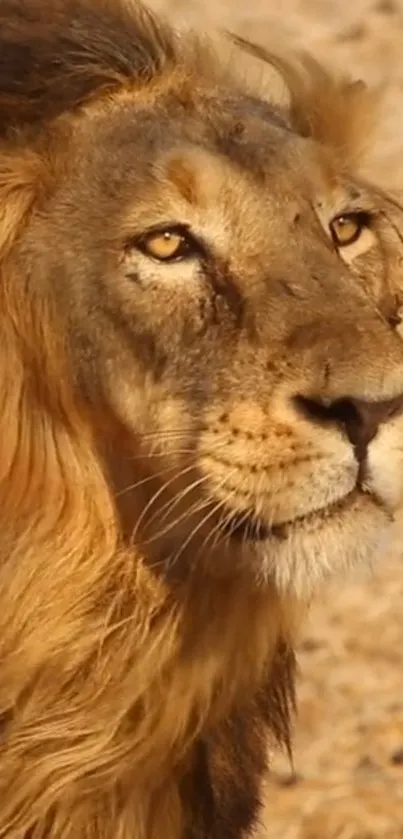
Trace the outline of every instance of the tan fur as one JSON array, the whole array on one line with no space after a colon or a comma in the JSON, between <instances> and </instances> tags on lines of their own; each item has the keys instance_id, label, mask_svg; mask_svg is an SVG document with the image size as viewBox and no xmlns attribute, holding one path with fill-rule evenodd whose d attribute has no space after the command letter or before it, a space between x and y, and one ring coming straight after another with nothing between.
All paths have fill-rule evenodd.
<instances>
[{"instance_id":1,"label":"tan fur","mask_svg":"<svg viewBox=\"0 0 403 839\"><path fill-rule=\"evenodd\" d=\"M0 838L5 839L233 839L247 835L257 812L268 735L289 746L295 635L313 587L329 571L372 557L388 535L393 511L402 501L403 424L398 400L371 444L360 473L341 418L318 421L298 410L296 395L331 406L347 399L387 402L403 394L403 351L395 326L399 304L400 208L350 171L360 140L364 92L338 84L308 62L309 84L275 58L293 92L290 109L273 107L192 35L178 38L141 9L101 0L6 0L0 13L0 564ZM135 238L157 223L189 225L205 244L204 256L167 266L154 263L138 251ZM328 222L353 204L378 210L360 256L336 253L328 234ZM249 512L271 530L261 544L223 532L223 519Z\"/></svg>"}]
</instances>

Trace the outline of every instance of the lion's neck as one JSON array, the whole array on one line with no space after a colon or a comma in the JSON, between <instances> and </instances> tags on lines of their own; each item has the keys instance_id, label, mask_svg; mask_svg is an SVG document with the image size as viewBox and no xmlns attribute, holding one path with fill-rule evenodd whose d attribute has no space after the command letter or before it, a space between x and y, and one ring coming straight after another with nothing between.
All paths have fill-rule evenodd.
<instances>
[{"instance_id":1,"label":"lion's neck","mask_svg":"<svg viewBox=\"0 0 403 839\"><path fill-rule=\"evenodd\" d=\"M10 719L9 764L5 758L1 767L14 796L3 803L3 817L17 824L19 836L32 829L34 813L56 813L76 827L80 824L83 800L119 800L124 790L133 791L155 790L185 758L195 741L244 701L270 676L279 644L293 642L292 607L270 587L256 589L246 577L218 579L204 573L201 565L190 577L173 581L157 571L121 531L108 484L89 441L82 433L69 437L46 433L45 467L34 472L47 477L39 487L21 481L22 465L15 456L13 466L21 491L2 495L4 527L0 543L3 572L9 582L0 617L0 657L2 661L0 712ZM31 439L41 454L40 442L48 427L36 424ZM72 793L78 808L76 818L72 812Z\"/></svg>"}]
</instances>

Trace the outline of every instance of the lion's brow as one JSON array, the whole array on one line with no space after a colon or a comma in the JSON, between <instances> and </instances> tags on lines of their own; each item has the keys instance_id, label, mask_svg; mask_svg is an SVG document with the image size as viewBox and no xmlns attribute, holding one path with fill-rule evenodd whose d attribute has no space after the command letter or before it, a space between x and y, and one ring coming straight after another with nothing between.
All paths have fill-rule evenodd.
<instances>
[{"instance_id":1,"label":"lion's brow","mask_svg":"<svg viewBox=\"0 0 403 839\"><path fill-rule=\"evenodd\" d=\"M5 136L12 129L36 124L55 117L84 103L99 91L113 90L131 80L138 80L146 83L177 62L176 43L173 33L140 4L126 3L122 0L2 0L0 7L0 136Z\"/></svg>"}]
</instances>

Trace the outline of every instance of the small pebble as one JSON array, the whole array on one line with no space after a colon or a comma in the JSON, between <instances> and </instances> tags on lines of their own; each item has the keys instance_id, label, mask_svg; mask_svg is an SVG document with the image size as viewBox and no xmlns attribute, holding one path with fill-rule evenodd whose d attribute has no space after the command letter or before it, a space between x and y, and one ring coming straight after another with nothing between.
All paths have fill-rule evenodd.
<instances>
[{"instance_id":1,"label":"small pebble","mask_svg":"<svg viewBox=\"0 0 403 839\"><path fill-rule=\"evenodd\" d=\"M391 764L397 766L403 766L403 747L402 747L393 752L390 759Z\"/></svg>"},{"instance_id":2,"label":"small pebble","mask_svg":"<svg viewBox=\"0 0 403 839\"><path fill-rule=\"evenodd\" d=\"M358 762L356 766L356 771L361 772L376 772L379 768L375 761L368 755L364 755Z\"/></svg>"}]
</instances>

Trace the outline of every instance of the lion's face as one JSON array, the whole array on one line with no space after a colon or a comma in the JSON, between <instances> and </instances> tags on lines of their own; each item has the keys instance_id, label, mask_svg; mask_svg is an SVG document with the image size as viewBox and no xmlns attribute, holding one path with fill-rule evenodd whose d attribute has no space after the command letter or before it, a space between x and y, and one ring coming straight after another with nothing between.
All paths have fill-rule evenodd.
<instances>
[{"instance_id":1,"label":"lion's face","mask_svg":"<svg viewBox=\"0 0 403 839\"><path fill-rule=\"evenodd\" d=\"M68 148L69 163L53 196L31 224L29 243L65 323L77 385L91 411L125 526L145 547L148 556L179 568L204 562L211 573L228 575L249 568L259 579L274 578L279 586L305 589L327 569L370 557L384 544L395 510L403 498L403 345L398 333L397 292L400 239L388 202L341 171L328 150L291 132L267 105L250 97L206 98L187 111L171 95L158 107L139 106L134 97L82 117Z\"/></svg>"}]
</instances>

